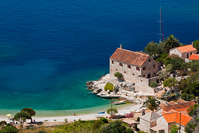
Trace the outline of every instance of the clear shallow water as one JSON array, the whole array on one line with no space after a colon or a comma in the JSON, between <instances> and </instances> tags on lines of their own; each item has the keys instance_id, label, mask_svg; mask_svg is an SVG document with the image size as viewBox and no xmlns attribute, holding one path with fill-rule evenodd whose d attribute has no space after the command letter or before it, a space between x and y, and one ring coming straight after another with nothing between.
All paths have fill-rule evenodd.
<instances>
[{"instance_id":1,"label":"clear shallow water","mask_svg":"<svg viewBox=\"0 0 199 133\"><path fill-rule=\"evenodd\" d=\"M198 27L199 17L199 1L170 1L166 0L154 1L156 0L149 1L145 0L141 1L130 1L96 0L90 1L76 0L72 1L60 0L56 1L38 0L21 1L17 0L2 0L0 3L0 102L0 109L5 110L18 110L27 107L31 107L37 110L69 110L89 108L93 107L104 106L108 104L108 100L101 99L89 93L84 86L86 81L91 80L95 80L104 74L108 73L109 65L108 59L115 49L122 43L124 48L136 51L143 50L146 44L151 41L159 41L159 25L157 21L159 20L159 7L162 6L162 11L164 23L164 29L165 37L173 33L183 43L187 44L199 38Z\"/></svg>"}]
</instances>

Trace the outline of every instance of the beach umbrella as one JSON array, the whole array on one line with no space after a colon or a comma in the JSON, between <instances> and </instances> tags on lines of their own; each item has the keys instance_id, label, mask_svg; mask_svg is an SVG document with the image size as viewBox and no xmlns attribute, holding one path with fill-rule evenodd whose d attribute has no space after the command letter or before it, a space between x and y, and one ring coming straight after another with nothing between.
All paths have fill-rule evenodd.
<instances>
[{"instance_id":1,"label":"beach umbrella","mask_svg":"<svg viewBox=\"0 0 199 133\"><path fill-rule=\"evenodd\" d=\"M9 117L12 115L10 114L5 115Z\"/></svg>"}]
</instances>

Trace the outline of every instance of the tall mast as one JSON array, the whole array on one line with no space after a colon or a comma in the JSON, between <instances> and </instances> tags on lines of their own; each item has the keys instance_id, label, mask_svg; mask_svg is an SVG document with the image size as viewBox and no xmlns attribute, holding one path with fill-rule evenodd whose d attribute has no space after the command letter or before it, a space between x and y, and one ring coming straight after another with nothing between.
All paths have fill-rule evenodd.
<instances>
[{"instance_id":1,"label":"tall mast","mask_svg":"<svg viewBox=\"0 0 199 133\"><path fill-rule=\"evenodd\" d=\"M159 20L160 24L160 38L159 42L163 42L162 41L164 42L164 38L163 27L162 15L161 10L161 6L160 8L160 22Z\"/></svg>"},{"instance_id":2,"label":"tall mast","mask_svg":"<svg viewBox=\"0 0 199 133\"><path fill-rule=\"evenodd\" d=\"M161 24L161 20L162 22L161 17L161 6L160 8L160 35L159 44L161 41L161 36L162 32L161 34L161 26L162 28Z\"/></svg>"}]
</instances>

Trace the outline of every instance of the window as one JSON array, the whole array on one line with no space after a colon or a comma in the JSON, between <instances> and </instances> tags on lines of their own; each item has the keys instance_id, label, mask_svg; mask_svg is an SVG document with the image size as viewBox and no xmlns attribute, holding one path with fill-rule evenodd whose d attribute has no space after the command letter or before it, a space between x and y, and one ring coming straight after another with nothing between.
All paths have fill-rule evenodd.
<instances>
[{"instance_id":1,"label":"window","mask_svg":"<svg viewBox=\"0 0 199 133\"><path fill-rule=\"evenodd\" d=\"M145 75L142 76L145 77Z\"/></svg>"},{"instance_id":2,"label":"window","mask_svg":"<svg viewBox=\"0 0 199 133\"><path fill-rule=\"evenodd\" d=\"M114 64L114 61L112 59L112 64Z\"/></svg>"},{"instance_id":3,"label":"window","mask_svg":"<svg viewBox=\"0 0 199 133\"><path fill-rule=\"evenodd\" d=\"M153 77L157 76L155 75L157 74L153 73Z\"/></svg>"},{"instance_id":4,"label":"window","mask_svg":"<svg viewBox=\"0 0 199 133\"><path fill-rule=\"evenodd\" d=\"M126 71L123 72L126 73Z\"/></svg>"},{"instance_id":5,"label":"window","mask_svg":"<svg viewBox=\"0 0 199 133\"><path fill-rule=\"evenodd\" d=\"M155 68L155 65L153 65L153 68Z\"/></svg>"},{"instance_id":6,"label":"window","mask_svg":"<svg viewBox=\"0 0 199 133\"><path fill-rule=\"evenodd\" d=\"M118 69L115 70L118 71Z\"/></svg>"},{"instance_id":7,"label":"window","mask_svg":"<svg viewBox=\"0 0 199 133\"><path fill-rule=\"evenodd\" d=\"M128 67L129 68L131 69L131 66L129 64Z\"/></svg>"},{"instance_id":8,"label":"window","mask_svg":"<svg viewBox=\"0 0 199 133\"><path fill-rule=\"evenodd\" d=\"M146 70L146 67L143 67L143 70Z\"/></svg>"},{"instance_id":9,"label":"window","mask_svg":"<svg viewBox=\"0 0 199 133\"><path fill-rule=\"evenodd\" d=\"M150 58L148 61L150 62Z\"/></svg>"},{"instance_id":10,"label":"window","mask_svg":"<svg viewBox=\"0 0 199 133\"><path fill-rule=\"evenodd\" d=\"M187 57L188 59L189 55L187 52Z\"/></svg>"},{"instance_id":11,"label":"window","mask_svg":"<svg viewBox=\"0 0 199 133\"><path fill-rule=\"evenodd\" d=\"M123 64L121 63L118 64L122 67L123 67Z\"/></svg>"},{"instance_id":12,"label":"window","mask_svg":"<svg viewBox=\"0 0 199 133\"><path fill-rule=\"evenodd\" d=\"M192 55L192 52L189 54Z\"/></svg>"},{"instance_id":13,"label":"window","mask_svg":"<svg viewBox=\"0 0 199 133\"><path fill-rule=\"evenodd\" d=\"M136 75L134 73L131 75Z\"/></svg>"},{"instance_id":14,"label":"window","mask_svg":"<svg viewBox=\"0 0 199 133\"><path fill-rule=\"evenodd\" d=\"M136 67L136 70L140 71L140 68L138 67Z\"/></svg>"}]
</instances>

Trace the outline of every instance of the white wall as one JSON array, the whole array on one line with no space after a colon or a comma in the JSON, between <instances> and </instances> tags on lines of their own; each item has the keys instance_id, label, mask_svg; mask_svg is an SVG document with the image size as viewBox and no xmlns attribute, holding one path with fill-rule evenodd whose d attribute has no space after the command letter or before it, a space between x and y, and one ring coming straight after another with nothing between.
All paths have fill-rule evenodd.
<instances>
[{"instance_id":1,"label":"white wall","mask_svg":"<svg viewBox=\"0 0 199 133\"><path fill-rule=\"evenodd\" d=\"M168 124L166 120L165 120L163 116L162 116L158 118L157 121L157 126L164 127L165 131L165 133L169 133L168 128Z\"/></svg>"},{"instance_id":2,"label":"white wall","mask_svg":"<svg viewBox=\"0 0 199 133\"><path fill-rule=\"evenodd\" d=\"M150 122L145 121L144 119L140 118L140 126L139 127L141 131L150 132Z\"/></svg>"},{"instance_id":3,"label":"white wall","mask_svg":"<svg viewBox=\"0 0 199 133\"><path fill-rule=\"evenodd\" d=\"M141 68L139 67L140 70L138 70L140 71L136 70L136 66L135 66L121 62L119 62L115 60L110 59L110 76L111 78L115 78L114 74L115 72L119 72L123 74L124 78L127 82L131 82L135 83L136 80L139 75L141 75ZM119 63L122 63L123 65L124 66L120 66ZM130 67L132 68L128 68L128 65L132 66ZM112 61L114 62L112 65Z\"/></svg>"},{"instance_id":4,"label":"white wall","mask_svg":"<svg viewBox=\"0 0 199 133\"><path fill-rule=\"evenodd\" d=\"M182 57L182 55L180 51L175 48L171 49L170 50L169 55L173 55L171 54L178 55L180 57Z\"/></svg>"}]
</instances>

